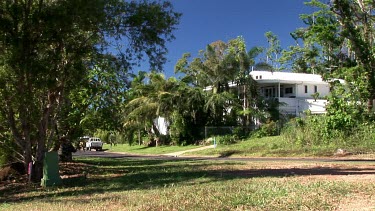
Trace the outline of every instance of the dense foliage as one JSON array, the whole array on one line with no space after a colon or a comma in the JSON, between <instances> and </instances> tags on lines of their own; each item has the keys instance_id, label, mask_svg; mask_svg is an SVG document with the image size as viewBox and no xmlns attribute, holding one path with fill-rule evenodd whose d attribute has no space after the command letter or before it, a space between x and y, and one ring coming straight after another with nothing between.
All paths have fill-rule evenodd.
<instances>
[{"instance_id":1,"label":"dense foliage","mask_svg":"<svg viewBox=\"0 0 375 211\"><path fill-rule=\"evenodd\" d=\"M204 126L231 127L233 136L223 136L218 139L220 143L228 144L252 134L257 137L279 134L282 119L278 110L279 100L262 98L258 92L256 83L250 75L251 66L270 71L289 69L295 72L320 73L331 85L331 94L328 98L327 113L321 116L312 116L307 113L305 118L293 120L283 131L284 136L298 145L308 146L338 144L345 146L354 146L358 138L368 141L370 146L374 138L375 130L372 126L375 120L373 105L375 94L374 10L375 5L370 0L333 0L328 3L312 0L305 3L316 9L314 13L300 15L306 26L291 33L297 44L282 51L278 37L271 32L266 32L267 48L255 47L248 50L244 39L240 37L226 41L216 41L208 45L194 57L189 53L184 54L175 67L175 73L180 74L180 78L166 78L161 72L167 50L165 44L174 38L172 33L178 23L180 14L174 12L171 3L164 1L81 0L11 1L0 2L0 163L13 158L21 160L26 164L35 160L35 178L40 180L44 152L58 147L60 137L65 136L72 140L84 135L96 135L108 143L144 143L149 145L168 144L181 145L192 144L205 138ZM133 74L129 70L140 62L147 56L152 71ZM249 133L259 124L263 125L255 132ZM163 120L164 130L157 122ZM265 59L257 59L264 52ZM335 79L340 78L346 82Z\"/></svg>"},{"instance_id":2,"label":"dense foliage","mask_svg":"<svg viewBox=\"0 0 375 211\"><path fill-rule=\"evenodd\" d=\"M118 104L123 101L122 92L127 89L128 70L147 54L151 67L160 70L165 60L164 56L166 52L165 42L173 39L172 32L178 22L180 14L173 12L172 6L169 2L105 0L48 0L44 1L28 0L26 1L1 1L0 6L0 123L1 133L11 131L11 137L20 149L19 157L26 165L31 161L35 160L35 180L39 180L41 176L44 152L59 144L57 139L64 135L71 138L82 132L79 123L89 117L88 112L93 117L86 126L94 125L98 127L105 125L110 128L116 127L117 120L116 113Z\"/></svg>"},{"instance_id":3,"label":"dense foliage","mask_svg":"<svg viewBox=\"0 0 375 211\"><path fill-rule=\"evenodd\" d=\"M317 8L313 14L300 15L307 27L296 30L292 35L297 42L297 46L291 46L288 51L284 51L282 61L292 67L295 72L320 73L331 85L331 94L328 98L327 114L318 117L312 116L297 120L298 124L288 128L287 136L298 143L310 145L324 144L328 145L333 142L341 142L342 146L355 144L357 138L372 141L375 130L368 126L374 124L374 117L373 102L375 97L374 86L375 77L374 60L375 56L374 47L375 34L374 23L374 6L373 1L359 0L337 0L331 1L327 4L317 0L311 0L305 4ZM340 81L334 78L340 78L346 81ZM296 133L296 138L291 137Z\"/></svg>"},{"instance_id":4,"label":"dense foliage","mask_svg":"<svg viewBox=\"0 0 375 211\"><path fill-rule=\"evenodd\" d=\"M141 134L148 134L147 144L152 145L163 144L174 144L181 145L192 144L204 139L208 135L204 130L205 126L218 127L236 127L236 131L229 132L240 138L244 138L254 129L256 122L265 122L269 120L278 120L277 101L266 100L259 96L255 82L250 75L250 67L255 64L255 57L264 49L256 47L247 52L245 41L241 36L227 42L217 41L207 45L206 49L200 51L197 57L191 58L191 53L185 53L175 66L175 72L184 74L178 79L172 77L167 79L162 74L155 72L148 73L140 72L135 76L128 93L128 101L124 103L123 115L124 131L129 138L138 136L138 142L142 141ZM162 119L168 131L161 133L158 123ZM215 133L210 135L219 135L219 131ZM157 143L152 144L152 140Z\"/></svg>"}]
</instances>

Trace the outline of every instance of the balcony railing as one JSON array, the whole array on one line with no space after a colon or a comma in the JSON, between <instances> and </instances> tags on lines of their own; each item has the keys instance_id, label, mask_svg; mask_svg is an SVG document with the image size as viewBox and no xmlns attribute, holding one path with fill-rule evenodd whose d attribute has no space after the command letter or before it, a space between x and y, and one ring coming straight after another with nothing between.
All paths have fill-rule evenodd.
<instances>
[{"instance_id":1,"label":"balcony railing","mask_svg":"<svg viewBox=\"0 0 375 211\"><path fill-rule=\"evenodd\" d=\"M279 98L279 102L282 104L279 108L282 113L292 114L298 116L302 113L307 110L310 110L312 114L319 114L326 113L326 108L327 100L323 100L319 99L320 100L309 99L289 98Z\"/></svg>"}]
</instances>

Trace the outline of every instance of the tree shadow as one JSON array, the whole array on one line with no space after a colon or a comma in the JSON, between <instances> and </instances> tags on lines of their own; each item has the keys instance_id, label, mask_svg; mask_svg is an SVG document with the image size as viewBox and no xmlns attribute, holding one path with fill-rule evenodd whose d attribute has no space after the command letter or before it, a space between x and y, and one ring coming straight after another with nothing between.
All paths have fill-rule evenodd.
<instances>
[{"instance_id":1,"label":"tree shadow","mask_svg":"<svg viewBox=\"0 0 375 211\"><path fill-rule=\"evenodd\" d=\"M0 202L21 202L27 200L33 200L59 196L60 197L76 195L89 195L97 193L138 190L146 190L153 188L165 187L173 184L186 183L200 178L204 178L200 183L209 183L219 181L223 181L241 178L287 177L294 176L319 175L366 175L375 174L375 168L345 168L331 167L295 168L259 169L252 169L230 170L233 165L246 165L242 162L234 161L219 162L194 160L134 160L130 159L96 158L75 163L79 166L71 171L73 172L65 171L65 175L71 175L63 180L63 187L39 188L35 190L35 186L14 189L11 186L0 190ZM26 194L36 190L40 193L38 194ZM14 196L23 192L22 196ZM220 169L216 168L220 164Z\"/></svg>"},{"instance_id":2,"label":"tree shadow","mask_svg":"<svg viewBox=\"0 0 375 211\"><path fill-rule=\"evenodd\" d=\"M238 150L229 150L221 152L219 156L217 157L222 158L230 157L230 156L239 152Z\"/></svg>"},{"instance_id":3,"label":"tree shadow","mask_svg":"<svg viewBox=\"0 0 375 211\"><path fill-rule=\"evenodd\" d=\"M27 200L32 200L60 196L82 195L86 194L101 193L108 191L124 191L138 189L148 189L152 187L163 187L170 184L180 183L199 178L206 177L212 179L209 171L203 170L199 170L208 168L216 164L212 162L205 162L194 160L144 160L97 158L75 163L67 163L63 164L63 168L69 165L76 165L72 170L61 170L64 172L62 180L63 185L58 187L40 188L42 187L35 188L39 184L30 185L24 184L22 188L14 188L17 186L11 185L0 189L0 202L19 202ZM239 162L223 162L221 166L237 164ZM40 193L29 197L26 193L37 191ZM24 195L21 197L14 197L19 194ZM84 189L76 190L83 187ZM58 192L52 190L59 190Z\"/></svg>"},{"instance_id":4,"label":"tree shadow","mask_svg":"<svg viewBox=\"0 0 375 211\"><path fill-rule=\"evenodd\" d=\"M343 168L321 167L314 167L312 168L291 168L269 169L261 169L241 170L237 170L225 171L227 170L219 171L212 171L211 174L219 175L223 177L240 178L266 177L277 177L300 176L314 176L318 175L322 176L327 175L375 175L375 168Z\"/></svg>"}]
</instances>

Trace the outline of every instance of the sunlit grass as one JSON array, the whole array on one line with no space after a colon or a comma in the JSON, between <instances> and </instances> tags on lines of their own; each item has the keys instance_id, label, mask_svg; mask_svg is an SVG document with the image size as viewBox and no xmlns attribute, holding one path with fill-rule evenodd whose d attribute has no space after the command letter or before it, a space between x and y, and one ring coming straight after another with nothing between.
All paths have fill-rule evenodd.
<instances>
[{"instance_id":1,"label":"sunlit grass","mask_svg":"<svg viewBox=\"0 0 375 211\"><path fill-rule=\"evenodd\" d=\"M224 145L218 144L216 148L186 153L185 155L200 155L220 157L238 156L239 157L284 157L307 156L330 156L335 152L336 148L334 147L306 147L302 148L286 142L279 136L272 136L274 137L255 138L249 139L230 145ZM107 144L103 147L111 152L122 152L132 154L141 154L158 155L193 149L201 147L196 145L180 146L167 146L149 147L142 145L136 145L120 144L113 146Z\"/></svg>"},{"instance_id":2,"label":"sunlit grass","mask_svg":"<svg viewBox=\"0 0 375 211\"><path fill-rule=\"evenodd\" d=\"M26 208L29 210L39 210L41 207L44 210L326 210L333 209L339 200L352 192L353 185L337 182L311 182L308 184L301 184L298 180L294 179L285 180L285 179L256 178L251 180L237 179L224 182L215 181L206 183L202 179L195 184L181 184L143 190L132 190L128 191L124 190L81 195L74 195L61 197L55 196L17 203L11 203L5 204L0 207L5 210L22 210ZM70 190L56 190L56 195Z\"/></svg>"},{"instance_id":3,"label":"sunlit grass","mask_svg":"<svg viewBox=\"0 0 375 211\"><path fill-rule=\"evenodd\" d=\"M208 149L201 151L190 152L184 155L199 155L221 157L332 157L339 148L343 147L334 145L324 146L298 146L295 144L288 142L281 136L273 136L271 137L257 138L253 138L241 141L234 144L228 145L217 145L217 147L212 149ZM350 152L357 155L359 154L357 152L369 153L368 156L371 157L375 157L372 153L375 149L359 150L356 148L343 148Z\"/></svg>"},{"instance_id":4,"label":"sunlit grass","mask_svg":"<svg viewBox=\"0 0 375 211\"><path fill-rule=\"evenodd\" d=\"M332 155L335 149L325 147L325 148L322 147L318 149L311 148L302 148L291 144L286 142L279 136L272 136L274 137L255 138L242 141L235 144L227 145L217 145L217 147L213 149L209 149L202 151L194 152L194 154L201 155L208 155L226 157L230 156L253 157L283 157L306 156L311 156Z\"/></svg>"},{"instance_id":5,"label":"sunlit grass","mask_svg":"<svg viewBox=\"0 0 375 211\"><path fill-rule=\"evenodd\" d=\"M186 153L183 155L193 156L198 155L202 156L225 157L329 157L334 155L335 153L341 146L332 145L326 146L299 146L287 141L281 136L272 136L274 137L254 138L241 141L234 144L226 145L218 144L216 148L208 149ZM197 145L181 146L167 146L149 147L142 145L136 145L130 146L127 144L120 144L113 147L107 144L103 147L111 152L122 152L132 154L138 154L159 155L192 149L202 147ZM371 152L375 149L361 149L357 147L356 149L346 148L346 149L354 154L358 154L359 151L363 153L370 152L369 156L373 156Z\"/></svg>"},{"instance_id":6,"label":"sunlit grass","mask_svg":"<svg viewBox=\"0 0 375 211\"><path fill-rule=\"evenodd\" d=\"M117 144L116 146L107 144L105 144L103 148L106 149L111 152L121 152L139 154L165 154L174 152L187 150L197 148L201 146L192 145L184 146L167 146L149 147L142 145L134 145L130 146L129 144Z\"/></svg>"},{"instance_id":7,"label":"sunlit grass","mask_svg":"<svg viewBox=\"0 0 375 211\"><path fill-rule=\"evenodd\" d=\"M293 163L289 162L243 162L221 161L183 160L140 160L92 158L81 158L77 160L86 166L87 178L83 179L72 180L61 187L41 189L30 188L23 191L13 190L0 194L0 210L160 210L335 210L343 200L349 199L354 196L370 197L375 195L375 187L374 178L364 183L356 180L346 181L346 174L333 179L321 179L325 176L329 176L333 173L340 173L340 168L344 171L352 170L356 172L354 168L359 168L361 164L329 164L310 162ZM323 169L332 172L319 171ZM310 176L317 173L316 177Z\"/></svg>"}]
</instances>

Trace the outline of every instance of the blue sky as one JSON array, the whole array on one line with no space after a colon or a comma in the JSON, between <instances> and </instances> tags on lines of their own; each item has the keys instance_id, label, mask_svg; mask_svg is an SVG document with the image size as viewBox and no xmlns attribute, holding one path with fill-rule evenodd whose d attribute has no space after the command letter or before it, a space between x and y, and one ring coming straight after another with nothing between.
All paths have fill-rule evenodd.
<instances>
[{"instance_id":1,"label":"blue sky","mask_svg":"<svg viewBox=\"0 0 375 211\"><path fill-rule=\"evenodd\" d=\"M243 36L249 49L254 46L268 46L267 41L264 35L266 31L271 31L278 36L282 47L285 48L295 43L289 33L304 25L299 18L299 14L309 14L313 12L313 8L304 5L305 0L170 0L174 6L174 10L183 14L177 31L174 32L176 39L167 45L169 52L167 56L168 60L164 67L164 72L167 77L174 76L174 66L178 60L182 57L183 53L190 52L193 57L197 56L199 50L205 49L206 45L218 40L228 41L239 36Z\"/></svg>"}]
</instances>

